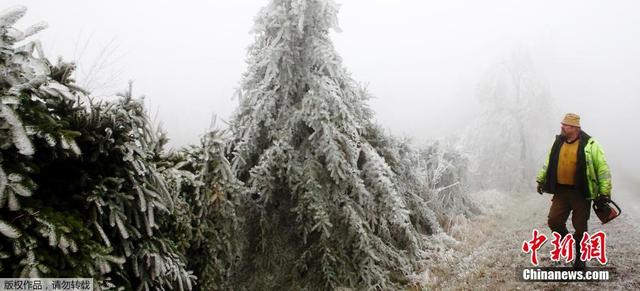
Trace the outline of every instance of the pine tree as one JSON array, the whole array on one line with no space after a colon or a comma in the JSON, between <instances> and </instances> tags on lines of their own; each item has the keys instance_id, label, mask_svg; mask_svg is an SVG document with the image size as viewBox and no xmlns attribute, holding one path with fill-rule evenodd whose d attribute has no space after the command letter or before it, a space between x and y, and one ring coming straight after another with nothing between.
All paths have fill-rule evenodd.
<instances>
[{"instance_id":1,"label":"pine tree","mask_svg":"<svg viewBox=\"0 0 640 291\"><path fill-rule=\"evenodd\" d=\"M161 149L141 102L132 99L131 88L116 102L83 105L78 100L88 100L87 92L75 86L71 77L74 65L60 61L54 66L43 56L38 42L30 42L18 48L14 45L44 27L39 25L21 32L12 25L25 14L26 8L18 7L3 12L0 16L0 72L3 77L0 82L0 208L0 272L5 277L93 277L99 288L123 287L127 289L154 290L190 290L195 278L186 269L186 260L173 243L171 229L161 227L174 211L173 197L156 165Z\"/></svg>"},{"instance_id":2,"label":"pine tree","mask_svg":"<svg viewBox=\"0 0 640 291\"><path fill-rule=\"evenodd\" d=\"M121 95L119 101L92 104L90 114L76 115L70 125L81 133L77 140L84 154L78 159L56 161L43 171L48 183L46 188L57 190L61 193L70 192L80 194L85 203L85 218L101 243L112 249L113 255L123 258L121 267L107 273L115 286L148 290L191 290L195 277L186 269L186 259L178 249L174 240L174 229L165 226L174 217L176 195L166 184L165 178L157 165L161 160L162 148L156 131L152 128L141 101L133 99L131 86ZM61 173L63 168L65 175L77 176L81 182L77 184L61 185L58 181L64 181L64 177L56 178L56 173Z\"/></svg>"},{"instance_id":3,"label":"pine tree","mask_svg":"<svg viewBox=\"0 0 640 291\"><path fill-rule=\"evenodd\" d=\"M247 195L253 200L253 210L247 217L249 244L244 260L244 276L236 279L250 289L321 289L341 287L383 289L401 288L409 283L408 277L416 272L423 258L425 245L421 236L439 231L438 223L425 198L404 185L382 152L387 139L372 120L372 112L367 106L368 92L354 81L343 67L329 37L329 31L337 28L337 6L333 1L317 0L302 1L274 0L260 12L256 20L256 41L249 51L249 68L244 76L240 93L240 106L231 125L234 132L232 167L248 189Z\"/></svg>"},{"instance_id":4,"label":"pine tree","mask_svg":"<svg viewBox=\"0 0 640 291\"><path fill-rule=\"evenodd\" d=\"M75 140L79 133L66 127L64 117L79 109L75 104L77 90L66 86L50 76L67 68L63 62L53 67L43 55L38 42L29 42L19 47L13 45L44 28L45 24L37 24L23 31L13 28L14 23L25 14L26 9L22 7L6 9L0 15L0 91L1 98L0 109L0 231L3 235L0 241L0 268L5 277L25 277L56 273L64 276L68 274L55 268L57 263L72 265L82 265L81 258L89 255L106 256L108 252L98 245L87 240L90 235L86 228L77 227L83 223L76 213L62 215L37 196L42 191L35 179L41 165L36 162L42 149L55 157L76 157L81 154ZM36 58L34 50L40 53ZM76 253L73 258L69 253Z\"/></svg>"},{"instance_id":5,"label":"pine tree","mask_svg":"<svg viewBox=\"0 0 640 291\"><path fill-rule=\"evenodd\" d=\"M376 143L376 147L399 179L397 185L401 188L400 193L413 193L428 201L429 209L435 213L439 224L447 233L453 225L453 220L460 215L467 218L479 213L479 208L473 202L469 194L469 188L467 175L468 157L455 147L451 141L432 141L422 146L413 145L410 140L397 138L390 136L378 135L384 138ZM422 209L417 205L410 207L414 211Z\"/></svg>"},{"instance_id":6,"label":"pine tree","mask_svg":"<svg viewBox=\"0 0 640 291\"><path fill-rule=\"evenodd\" d=\"M37 40L15 48L15 44L43 28L41 24L22 32L12 26L27 11L23 8L9 10L0 15L0 174L0 274L6 277L93 277L101 289L173 290L268 289L323 289L345 287L361 289L399 289L418 282L415 275L425 267L429 247L425 236L440 231L448 212L466 215L473 209L460 182L465 161L457 152L436 144L421 150L388 135L374 124L366 102L370 95L345 70L329 39L329 31L337 28L337 7L331 0L275 0L261 12L256 21L257 40L249 53L249 69L243 79L240 107L231 124L231 137L224 131L211 131L204 136L200 144L178 152L165 153L166 135L153 129L141 101L133 98L132 85L115 101L94 103L71 77L75 65L60 61L54 66L45 58Z\"/></svg>"},{"instance_id":7,"label":"pine tree","mask_svg":"<svg viewBox=\"0 0 640 291\"><path fill-rule=\"evenodd\" d=\"M176 200L174 218L167 222L171 224L168 228L173 230L173 238L188 259L188 267L198 279L194 290L230 290L235 288L231 280L237 272L246 238L242 218L243 209L242 204L242 185L236 180L227 157L228 131L213 129L204 134L199 145L192 145L177 152L172 152L163 157L161 165L163 174L171 191L178 194Z\"/></svg>"}]
</instances>

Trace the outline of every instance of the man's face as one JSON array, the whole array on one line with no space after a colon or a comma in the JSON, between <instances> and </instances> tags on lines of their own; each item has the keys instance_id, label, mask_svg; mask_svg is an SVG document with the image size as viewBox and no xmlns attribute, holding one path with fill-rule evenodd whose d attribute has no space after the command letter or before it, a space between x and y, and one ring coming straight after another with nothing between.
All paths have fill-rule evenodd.
<instances>
[{"instance_id":1,"label":"man's face","mask_svg":"<svg viewBox=\"0 0 640 291\"><path fill-rule=\"evenodd\" d=\"M571 126L572 125L561 124L561 135L566 137L569 136L574 136L579 133L580 129L579 127Z\"/></svg>"}]
</instances>

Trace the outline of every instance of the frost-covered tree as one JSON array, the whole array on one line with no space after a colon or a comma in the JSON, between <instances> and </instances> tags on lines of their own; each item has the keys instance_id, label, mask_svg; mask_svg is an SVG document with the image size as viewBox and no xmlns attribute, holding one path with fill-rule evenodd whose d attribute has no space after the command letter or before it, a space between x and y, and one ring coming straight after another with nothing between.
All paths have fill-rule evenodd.
<instances>
[{"instance_id":1,"label":"frost-covered tree","mask_svg":"<svg viewBox=\"0 0 640 291\"><path fill-rule=\"evenodd\" d=\"M173 231L172 238L178 243L178 247L188 259L188 268L193 271L198 280L194 290L231 290L235 287L231 279L239 270L242 249L247 239L243 228L242 217L242 187L233 174L227 158L228 131L215 129L208 132L202 137L200 144L190 146L180 151L169 153L159 164L172 192L176 194L174 219L167 221Z\"/></svg>"},{"instance_id":2,"label":"frost-covered tree","mask_svg":"<svg viewBox=\"0 0 640 291\"><path fill-rule=\"evenodd\" d=\"M473 168L471 176L474 185L481 189L494 188L508 190L514 190L529 186L532 182L550 138L544 129L551 126L552 118L550 93L542 80L538 77L530 57L525 48L514 50L511 56L490 69L477 88L477 96L481 106L481 112L466 132L462 142L467 151L473 156L472 160Z\"/></svg>"},{"instance_id":3,"label":"frost-covered tree","mask_svg":"<svg viewBox=\"0 0 640 291\"><path fill-rule=\"evenodd\" d=\"M112 249L112 254L122 258L122 267L108 273L114 285L147 290L191 290L194 277L186 268L186 260L174 242L174 229L162 227L175 211L175 193L171 192L157 164L162 155L157 134L153 129L140 101L133 99L131 86L117 102L108 102L91 105L91 113L77 116L69 125L81 133L77 140L83 155L78 159L56 161L43 171L43 176L49 179L47 187L51 192L76 193L85 200L86 218L102 243ZM79 178L79 183L59 183L70 175ZM65 173L60 178L56 173Z\"/></svg>"},{"instance_id":4,"label":"frost-covered tree","mask_svg":"<svg viewBox=\"0 0 640 291\"><path fill-rule=\"evenodd\" d=\"M401 288L409 282L408 277L415 272L423 257L424 242L421 235L439 231L438 223L425 198L405 187L384 156L382 143L386 140L382 132L372 123L372 114L366 103L369 93L352 79L345 69L329 38L329 31L337 28L337 5L331 0L275 0L260 11L255 24L256 42L249 50L249 67L243 79L240 93L240 106L231 124L234 134L232 167L248 189L247 194L255 205L246 218L249 235L248 247L243 258L243 271L237 282L248 289L324 289L341 287L383 289Z\"/></svg>"},{"instance_id":5,"label":"frost-covered tree","mask_svg":"<svg viewBox=\"0 0 640 291\"><path fill-rule=\"evenodd\" d=\"M78 133L66 127L63 117L79 109L75 106L75 90L62 84L60 78L52 78L65 68L64 63L53 67L43 55L38 42L29 42L18 47L14 45L44 28L45 24L38 24L23 31L13 28L14 23L24 15L26 9L19 7L3 11L0 15L0 217L0 267L5 277L25 277L57 272L55 263L59 262L70 265L79 263L68 253L77 253L79 257L92 253L101 258L109 253L95 244L85 243L88 233L83 228L72 232L73 226L82 222L77 216L66 216L56 212L47 204L36 198L39 188L35 178L40 166L36 161L41 148L62 157L75 157L81 154L75 139Z\"/></svg>"},{"instance_id":6,"label":"frost-covered tree","mask_svg":"<svg viewBox=\"0 0 640 291\"><path fill-rule=\"evenodd\" d=\"M382 135L376 135L380 137L373 143L397 176L400 192L415 194L428 201L429 208L435 212L439 224L447 233L453 225L453 221L460 215L464 217L469 217L479 212L479 208L470 200L467 173L468 157L455 147L451 141L433 141L421 146L414 145L408 140ZM418 205L413 205L412 209L420 209Z\"/></svg>"},{"instance_id":7,"label":"frost-covered tree","mask_svg":"<svg viewBox=\"0 0 640 291\"><path fill-rule=\"evenodd\" d=\"M78 100L87 100L86 91L76 87L70 77L74 66L63 62L53 65L43 56L38 42L32 42L16 47L17 43L39 30L41 25L22 31L13 28L13 24L27 11L23 7L8 9L0 15L0 115L0 271L4 277L93 277L101 289L119 288L149 290L190 290L194 278L186 269L185 259L173 242L171 229L161 227L174 210L174 198L166 187L164 178L156 168L156 159L159 154L158 140L140 102L132 98L130 89L117 101L81 106Z\"/></svg>"},{"instance_id":8,"label":"frost-covered tree","mask_svg":"<svg viewBox=\"0 0 640 291\"><path fill-rule=\"evenodd\" d=\"M412 175L411 179L406 180L405 184L422 189L421 196L431 200L430 204L437 216L439 223L447 233L454 224L454 220L460 215L470 217L479 213L479 209L472 201L469 195L468 174L468 157L464 155L448 141L433 141L421 147L412 147L407 143L401 143L400 147L408 160L404 165L409 165L406 175Z\"/></svg>"}]
</instances>

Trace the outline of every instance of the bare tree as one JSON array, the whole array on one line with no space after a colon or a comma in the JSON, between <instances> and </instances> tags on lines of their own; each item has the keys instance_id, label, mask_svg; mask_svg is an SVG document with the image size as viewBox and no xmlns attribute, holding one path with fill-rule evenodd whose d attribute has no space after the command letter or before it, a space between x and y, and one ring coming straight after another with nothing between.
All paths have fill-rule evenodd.
<instances>
[{"instance_id":1,"label":"bare tree","mask_svg":"<svg viewBox=\"0 0 640 291\"><path fill-rule=\"evenodd\" d=\"M481 111L475 121L466 131L462 140L464 147L472 156L473 167L471 177L473 184L480 189L495 188L507 190L519 190L532 181L546 145L550 139L542 129L550 127L552 106L549 90L537 75L527 49L521 47L517 49L506 59L498 63L490 69L478 86L476 95L481 105Z\"/></svg>"}]
</instances>

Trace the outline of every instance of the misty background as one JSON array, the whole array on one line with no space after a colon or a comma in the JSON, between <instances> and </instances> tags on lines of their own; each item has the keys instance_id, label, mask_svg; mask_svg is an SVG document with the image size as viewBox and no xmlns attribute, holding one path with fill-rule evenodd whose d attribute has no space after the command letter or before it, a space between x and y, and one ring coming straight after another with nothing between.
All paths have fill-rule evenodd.
<instances>
[{"instance_id":1,"label":"misty background","mask_svg":"<svg viewBox=\"0 0 640 291\"><path fill-rule=\"evenodd\" d=\"M639 143L640 67L640 3L632 1L414 1L350 0L341 2L339 17L341 32L332 34L335 46L354 79L366 85L375 98L369 102L379 123L393 134L410 137L417 142L460 134L478 115L477 87L490 69L510 58L514 52L526 52L539 79L546 85L552 100L553 126L544 129L550 147L565 112L581 114L583 129L603 144L613 175L613 197L636 202L640 183L640 154L636 149ZM239 102L233 96L246 69L246 48L255 40L251 32L254 16L268 1L153 1L88 1L4 0L2 6L25 5L28 9L27 15L15 26L23 28L40 21L48 22L49 28L32 38L41 40L46 54L49 58L61 57L78 63L77 81L98 97L109 96L124 89L128 80L134 80L134 95L144 95L150 114L168 133L171 146L176 148L195 142L210 125L213 114L226 121ZM623 210L639 211L633 203L624 203Z\"/></svg>"}]
</instances>

